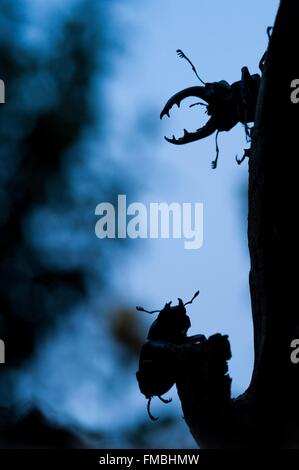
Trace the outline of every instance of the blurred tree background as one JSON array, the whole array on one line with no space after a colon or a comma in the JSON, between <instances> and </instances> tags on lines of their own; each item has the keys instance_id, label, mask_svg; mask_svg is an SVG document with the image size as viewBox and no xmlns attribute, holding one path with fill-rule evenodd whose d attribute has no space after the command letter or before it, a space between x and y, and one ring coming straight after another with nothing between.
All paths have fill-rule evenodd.
<instances>
[{"instance_id":1,"label":"blurred tree background","mask_svg":"<svg viewBox=\"0 0 299 470\"><path fill-rule=\"evenodd\" d=\"M114 263L119 263L127 244L116 240L100 244L94 234L94 208L99 201L114 201L119 193L127 193L132 175L124 174L120 166L110 155L106 145L107 121L109 104L106 99L104 81L113 71L111 56L114 50L121 50L121 42L114 41L111 29L116 28L109 12L114 2L85 0L70 3L66 8L39 6L47 20L40 23L34 12L36 2L0 0L0 76L6 84L6 104L0 108L0 206L1 241L0 248L0 336L6 344L6 364L0 370L0 447L163 447L165 429L172 430L180 446L188 445L179 437L183 424L178 427L173 417L164 418L154 427L148 421L143 408L134 421L127 422L129 408L136 385L134 376L140 344L144 337L144 325L136 316L130 306L122 305L114 312L109 311L109 273ZM41 399L39 389L45 394L48 382L56 384L55 393L50 388L47 403ZM90 398L102 404L95 419L89 403ZM75 395L71 410L79 408L75 419L68 407L67 399ZM118 402L115 412L108 410ZM121 417L121 410L126 409L127 415ZM101 427L101 415L107 407Z\"/></svg>"}]
</instances>

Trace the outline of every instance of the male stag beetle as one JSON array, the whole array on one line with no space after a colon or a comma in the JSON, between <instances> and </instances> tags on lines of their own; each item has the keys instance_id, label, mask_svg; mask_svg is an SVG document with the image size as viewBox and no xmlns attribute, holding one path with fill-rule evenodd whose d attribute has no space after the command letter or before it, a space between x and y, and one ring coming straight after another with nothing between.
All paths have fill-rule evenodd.
<instances>
[{"instance_id":1,"label":"male stag beetle","mask_svg":"<svg viewBox=\"0 0 299 470\"><path fill-rule=\"evenodd\" d=\"M178 353L175 347L187 343L195 343L206 340L205 335L198 335L187 337L187 332L191 325L190 319L186 313L186 305L191 304L195 298L200 294L198 290L191 300L185 303L179 298L178 305L171 307L171 302L166 303L163 309L151 311L146 310L142 307L136 307L137 310L151 314L159 312L158 316L151 326L148 333L147 341L143 346L141 350L139 365L139 369L136 374L137 379L141 393L144 394L148 401L147 409L149 417L153 420L158 420L150 413L150 404L153 397L157 396L162 402L167 403L171 402L171 399L165 399L161 396L169 391L176 381Z\"/></svg>"},{"instance_id":2,"label":"male stag beetle","mask_svg":"<svg viewBox=\"0 0 299 470\"><path fill-rule=\"evenodd\" d=\"M240 122L245 126L246 135L247 141L250 140L252 129L249 129L248 124L254 122L257 101L261 78L259 74L255 74L251 75L247 67L243 67L241 71L241 80L230 84L224 80L218 82L206 83L199 76L196 69L192 63L182 50L178 49L177 54L191 65L192 69L203 86L193 86L182 90L171 97L164 107L160 115L161 120L165 115L170 117L170 110L176 104L179 108L182 101L189 97L197 97L205 101L205 103L200 102L190 105L190 107L197 105L205 106L207 115L211 116L205 125L194 132L189 132L184 128L184 136L177 139L174 135L172 138L165 137L166 141L176 145L182 145L206 138L216 132L216 158L212 162L212 167L214 170L217 166L219 153L218 140L218 134L222 131L229 131ZM258 64L262 73L265 66L267 55L267 50ZM236 157L237 164L241 164L245 158L250 156L250 149L245 149L243 157L240 160ZM272 27L268 27L267 32L269 40Z\"/></svg>"}]
</instances>

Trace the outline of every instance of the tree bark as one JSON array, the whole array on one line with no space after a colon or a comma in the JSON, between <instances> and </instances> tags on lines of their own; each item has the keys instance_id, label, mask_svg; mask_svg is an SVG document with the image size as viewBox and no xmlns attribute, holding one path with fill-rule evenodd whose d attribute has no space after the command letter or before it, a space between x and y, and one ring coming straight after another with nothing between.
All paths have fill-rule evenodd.
<instances>
[{"instance_id":1,"label":"tree bark","mask_svg":"<svg viewBox=\"0 0 299 470\"><path fill-rule=\"evenodd\" d=\"M224 401L216 394L206 393L205 407L200 404L205 391L199 389L197 374L223 375L223 369L201 371L197 368L195 359L185 366L177 386L187 424L199 446L207 448L248 448L252 447L275 448L299 448L299 365L292 364L290 357L292 340L299 337L299 314L297 310L297 278L295 257L298 251L296 231L297 202L295 198L297 178L295 166L299 144L299 106L291 102L291 81L299 77L299 70L296 47L299 42L299 0L281 0L268 50L266 64L260 87L249 165L249 193L248 239L251 264L250 277L250 286L254 332L255 364L251 383L247 391L237 399ZM224 354L218 364L225 362L229 357Z\"/></svg>"}]
</instances>

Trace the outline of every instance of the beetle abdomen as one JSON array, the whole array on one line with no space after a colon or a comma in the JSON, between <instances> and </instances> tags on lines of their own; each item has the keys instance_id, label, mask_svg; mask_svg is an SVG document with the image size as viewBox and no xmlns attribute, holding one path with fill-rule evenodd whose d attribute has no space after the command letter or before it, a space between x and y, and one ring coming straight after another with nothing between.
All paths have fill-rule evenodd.
<instances>
[{"instance_id":1,"label":"beetle abdomen","mask_svg":"<svg viewBox=\"0 0 299 470\"><path fill-rule=\"evenodd\" d=\"M142 347L139 364L139 369L136 374L141 393L147 398L154 396L159 396L167 393L174 384L176 380L175 353L171 344L157 341L149 341Z\"/></svg>"}]
</instances>

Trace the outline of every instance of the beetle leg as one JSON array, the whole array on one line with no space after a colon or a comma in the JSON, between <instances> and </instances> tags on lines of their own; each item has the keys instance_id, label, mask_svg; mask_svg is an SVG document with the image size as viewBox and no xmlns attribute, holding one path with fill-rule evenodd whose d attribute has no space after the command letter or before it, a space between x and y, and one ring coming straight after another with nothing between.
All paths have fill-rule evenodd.
<instances>
[{"instance_id":1,"label":"beetle leg","mask_svg":"<svg viewBox=\"0 0 299 470\"><path fill-rule=\"evenodd\" d=\"M250 140L250 129L248 126L248 122L252 120L249 118L248 113L251 101L253 100L253 93L252 91L254 87L254 80L251 75L247 67L243 67L241 73L242 74L241 79L241 87L242 111L240 114L240 121L244 122L246 138L247 142L251 141Z\"/></svg>"},{"instance_id":2,"label":"beetle leg","mask_svg":"<svg viewBox=\"0 0 299 470\"><path fill-rule=\"evenodd\" d=\"M168 404L171 402L172 402L172 398L168 399L164 399L163 397L159 396L158 397L163 403Z\"/></svg>"},{"instance_id":3,"label":"beetle leg","mask_svg":"<svg viewBox=\"0 0 299 470\"><path fill-rule=\"evenodd\" d=\"M196 334L198 335L194 335L186 338L186 342L190 343L194 343L202 341L205 341L206 339L206 337L205 336L201 334Z\"/></svg>"},{"instance_id":4,"label":"beetle leg","mask_svg":"<svg viewBox=\"0 0 299 470\"><path fill-rule=\"evenodd\" d=\"M238 165L242 164L242 163L245 159L247 156L249 159L250 155L250 148L246 149L244 149L244 153L241 159L238 159L238 156L236 156L236 161Z\"/></svg>"},{"instance_id":5,"label":"beetle leg","mask_svg":"<svg viewBox=\"0 0 299 470\"><path fill-rule=\"evenodd\" d=\"M151 396L148 400L147 409L148 414L151 420L156 421L160 418L157 417L157 418L152 415L150 410L150 406L152 398Z\"/></svg>"},{"instance_id":6,"label":"beetle leg","mask_svg":"<svg viewBox=\"0 0 299 470\"><path fill-rule=\"evenodd\" d=\"M259 68L262 73L264 72L265 64L267 56L267 51L265 51L261 59L260 60L259 64Z\"/></svg>"},{"instance_id":7,"label":"beetle leg","mask_svg":"<svg viewBox=\"0 0 299 470\"><path fill-rule=\"evenodd\" d=\"M212 169L216 169L217 168L217 164L219 155L218 136L220 131L217 131L215 140L216 144L216 156L215 160L213 160L211 164L212 168Z\"/></svg>"},{"instance_id":8,"label":"beetle leg","mask_svg":"<svg viewBox=\"0 0 299 470\"><path fill-rule=\"evenodd\" d=\"M266 62L268 53L268 47L267 49L264 53L259 63L259 67L262 73L264 72ZM271 36L271 32L272 34L273 27L268 27L267 29L267 33L268 39L270 42Z\"/></svg>"}]
</instances>

